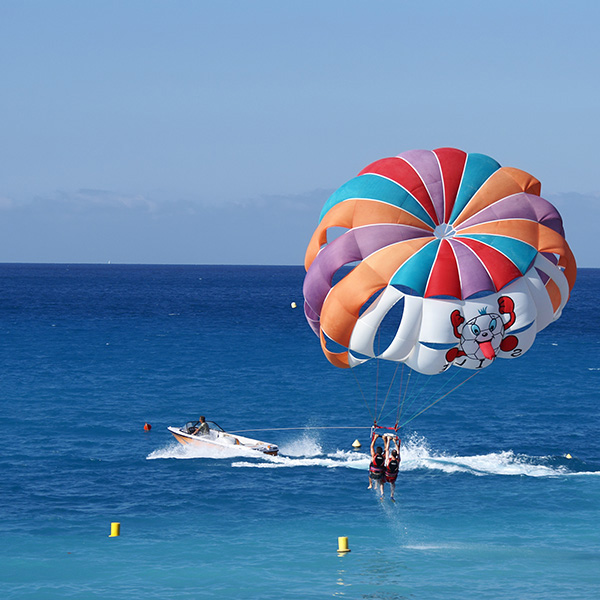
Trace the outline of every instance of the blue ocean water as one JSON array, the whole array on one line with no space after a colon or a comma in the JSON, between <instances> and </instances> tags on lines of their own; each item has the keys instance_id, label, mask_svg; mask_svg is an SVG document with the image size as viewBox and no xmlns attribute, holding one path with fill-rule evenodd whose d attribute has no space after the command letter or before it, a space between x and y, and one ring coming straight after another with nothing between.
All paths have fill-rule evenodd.
<instances>
[{"instance_id":1,"label":"blue ocean water","mask_svg":"<svg viewBox=\"0 0 600 600\"><path fill-rule=\"evenodd\" d=\"M589 599L600 594L600 413L598 406L600 355L596 302L600 294L600 270L581 270L573 295L561 319L540 333L533 349L515 361L498 361L408 424L403 431L403 459L395 504L367 490L368 429L375 406L393 422L395 399L382 409L392 375L369 366L357 378L328 364L302 314L302 267L59 265L0 265L1 428L0 485L0 598L13 599L283 598L298 599L337 597L380 599ZM230 430L264 430L249 435L280 445L282 455L272 458L241 451L224 457L179 446L165 429L203 414ZM337 536L348 536L351 553L337 555ZM109 538L111 522L121 522L121 537ZM358 453L350 447L356 437L364 444Z\"/></svg>"}]
</instances>

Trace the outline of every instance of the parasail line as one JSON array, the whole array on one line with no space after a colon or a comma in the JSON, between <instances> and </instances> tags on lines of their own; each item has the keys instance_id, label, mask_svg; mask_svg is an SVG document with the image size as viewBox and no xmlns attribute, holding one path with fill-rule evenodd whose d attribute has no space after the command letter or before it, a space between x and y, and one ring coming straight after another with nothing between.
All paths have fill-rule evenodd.
<instances>
[{"instance_id":1,"label":"parasail line","mask_svg":"<svg viewBox=\"0 0 600 600\"><path fill-rule=\"evenodd\" d=\"M401 400L402 386L403 378L405 367L405 363L402 363L402 367L400 383L399 390L397 406L396 421L394 422L398 423L399 421L401 409Z\"/></svg>"},{"instance_id":2,"label":"parasail line","mask_svg":"<svg viewBox=\"0 0 600 600\"><path fill-rule=\"evenodd\" d=\"M480 372L476 370L473 374L442 396L425 408L409 419L400 426L401 427L405 425L414 419L433 406L448 395L460 387Z\"/></svg>"},{"instance_id":3,"label":"parasail line","mask_svg":"<svg viewBox=\"0 0 600 600\"><path fill-rule=\"evenodd\" d=\"M296 427L278 428L256 429L243 430L231 431L229 433L239 434L240 433L254 432L275 431L299 431L312 430L341 429L371 429L371 426L318 426L314 427L310 426L304 427Z\"/></svg>"},{"instance_id":4,"label":"parasail line","mask_svg":"<svg viewBox=\"0 0 600 600\"><path fill-rule=\"evenodd\" d=\"M360 385L360 383L354 371L354 369L350 369L353 374L354 377L362 397L363 401L372 420L375 422L375 418L369 407L364 394Z\"/></svg>"},{"instance_id":5,"label":"parasail line","mask_svg":"<svg viewBox=\"0 0 600 600\"><path fill-rule=\"evenodd\" d=\"M405 391L405 398L406 402L404 402L405 406L403 410L407 411L413 407L413 405L426 395L425 389L428 387L432 380L432 377L426 377L421 373L417 371L417 378L412 385L412 389L408 389L410 378L407 384L407 388ZM436 392L430 395L435 396Z\"/></svg>"},{"instance_id":6,"label":"parasail line","mask_svg":"<svg viewBox=\"0 0 600 600\"><path fill-rule=\"evenodd\" d=\"M426 395L428 397L420 404L424 405L439 394L441 394L443 390L447 388L454 379L461 374L461 370L455 370L455 372L451 375L447 381L442 382L438 388L432 392L425 394L425 388L434 380L430 377L423 380L423 384L420 388L411 390L409 398L409 403L407 404L406 411L408 411L414 404L423 399ZM399 422L399 414L395 422ZM418 373L419 381L422 374ZM390 412L386 417L389 416ZM412 375L412 370L410 372Z\"/></svg>"},{"instance_id":7,"label":"parasail line","mask_svg":"<svg viewBox=\"0 0 600 600\"><path fill-rule=\"evenodd\" d=\"M397 363L395 370L390 383L382 406L377 417L377 418L378 423L381 419L381 417L391 391L393 384L395 380L400 363Z\"/></svg>"},{"instance_id":8,"label":"parasail line","mask_svg":"<svg viewBox=\"0 0 600 600\"><path fill-rule=\"evenodd\" d=\"M378 414L377 406L378 402L379 374L380 360L378 357L376 360L376 369L375 392L375 399L374 412L377 417ZM379 327L377 334L378 343L377 352L377 356L379 356L380 352L381 329ZM376 422L376 417L374 417L374 422Z\"/></svg>"},{"instance_id":9,"label":"parasail line","mask_svg":"<svg viewBox=\"0 0 600 600\"><path fill-rule=\"evenodd\" d=\"M406 385L404 389L404 393L402 399L402 403L399 412L397 416L396 422L399 422L399 419L402 414L403 409L405 400L406 400L406 396L408 389L412 373L412 369L409 369L409 372ZM400 390L400 394L401 392L403 390Z\"/></svg>"},{"instance_id":10,"label":"parasail line","mask_svg":"<svg viewBox=\"0 0 600 600\"><path fill-rule=\"evenodd\" d=\"M452 381L464 373L460 368L451 373L446 381L442 379L439 386L435 390L425 393L425 389L431 382L431 386L435 385L435 381L433 377L426 377L421 388L413 392L411 396L411 401L408 407L411 408L415 403L419 403L419 401L423 400L422 405L426 403L443 392L444 390L448 388ZM421 379L425 376L421 373L419 373L419 378Z\"/></svg>"}]
</instances>

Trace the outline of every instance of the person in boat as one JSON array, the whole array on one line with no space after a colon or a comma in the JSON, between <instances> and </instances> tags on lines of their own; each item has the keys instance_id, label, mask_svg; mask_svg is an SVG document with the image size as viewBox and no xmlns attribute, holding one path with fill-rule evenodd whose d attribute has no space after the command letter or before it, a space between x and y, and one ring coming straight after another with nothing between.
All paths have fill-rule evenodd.
<instances>
[{"instance_id":1,"label":"person in boat","mask_svg":"<svg viewBox=\"0 0 600 600\"><path fill-rule=\"evenodd\" d=\"M385 457L382 446L375 447L376 440L381 436L377 434L373 434L370 448L371 458L371 462L369 466L369 484L368 489L372 489L374 487L379 489L380 497L383 498L384 490L385 461Z\"/></svg>"},{"instance_id":2,"label":"person in boat","mask_svg":"<svg viewBox=\"0 0 600 600\"><path fill-rule=\"evenodd\" d=\"M389 436L385 438L385 454L386 458L385 467L385 482L390 483L391 490L390 497L392 501L396 501L394 497L396 481L398 474L401 459L400 452L400 445L399 438L396 436L394 440L396 447L390 451L391 439Z\"/></svg>"},{"instance_id":3,"label":"person in boat","mask_svg":"<svg viewBox=\"0 0 600 600\"><path fill-rule=\"evenodd\" d=\"M199 422L196 427L191 433L193 435L208 435L210 431L210 428L203 415L199 417Z\"/></svg>"}]
</instances>

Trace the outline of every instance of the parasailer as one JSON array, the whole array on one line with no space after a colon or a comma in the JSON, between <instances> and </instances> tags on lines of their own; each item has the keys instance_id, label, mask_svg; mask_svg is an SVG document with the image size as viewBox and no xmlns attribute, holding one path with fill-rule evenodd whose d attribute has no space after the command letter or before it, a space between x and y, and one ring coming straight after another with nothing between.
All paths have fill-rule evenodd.
<instances>
[{"instance_id":1,"label":"parasailer","mask_svg":"<svg viewBox=\"0 0 600 600\"><path fill-rule=\"evenodd\" d=\"M318 225L307 248L305 261L304 308L308 323L319 338L324 355L335 367L355 369L371 360L386 361L408 367L407 381L412 374L435 375L447 372L451 367L470 370L469 378L499 358L512 359L522 356L532 345L538 332L560 317L576 279L576 261L566 241L560 213L540 195L542 185L535 177L518 169L502 166L489 156L448 148L415 150L374 162L332 194L322 209ZM430 395L415 409L415 400L404 390L399 392L395 423L401 427L447 395ZM383 417L378 406L371 414L375 422ZM382 331L391 327L393 333L382 342Z\"/></svg>"},{"instance_id":2,"label":"parasailer","mask_svg":"<svg viewBox=\"0 0 600 600\"><path fill-rule=\"evenodd\" d=\"M385 437L385 453L386 457L385 470L385 482L390 484L391 491L390 498L393 502L394 500L396 480L398 475L401 458L400 453L400 440L397 435L393 437L389 435ZM395 449L390 449L392 438L395 444Z\"/></svg>"},{"instance_id":3,"label":"parasailer","mask_svg":"<svg viewBox=\"0 0 600 600\"><path fill-rule=\"evenodd\" d=\"M386 458L382 446L375 447L376 441L380 436L375 433L372 436L370 448L371 461L369 467L369 484L368 489L374 488L379 491L380 497L383 497L384 489L384 483Z\"/></svg>"}]
</instances>

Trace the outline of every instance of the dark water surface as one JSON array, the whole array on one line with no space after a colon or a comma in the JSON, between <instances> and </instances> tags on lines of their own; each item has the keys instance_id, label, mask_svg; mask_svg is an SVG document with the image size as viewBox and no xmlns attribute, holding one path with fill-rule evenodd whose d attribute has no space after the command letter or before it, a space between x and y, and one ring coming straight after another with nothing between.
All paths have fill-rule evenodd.
<instances>
[{"instance_id":1,"label":"dark water surface","mask_svg":"<svg viewBox=\"0 0 600 600\"><path fill-rule=\"evenodd\" d=\"M406 426L403 435L403 458L395 505L367 491L367 447L374 400L373 368L356 378L328 364L302 315L302 267L58 265L0 265L1 434L0 474L0 597L10 599L232 598L297 599L333 597L388 599L588 599L600 592L600 445L599 438L600 340L596 307L600 292L600 270L581 270L572 298L561 319L540 333L533 348L519 360L497 362ZM280 445L281 456L273 458L232 453L224 457L180 447L165 429L204 414L229 430L272 429L250 435ZM381 366L377 402L382 405L393 372ZM351 554L336 554L337 536L349 536ZM121 537L108 538L112 521L121 522ZM350 449L355 437L364 444L360 452ZM392 422L396 400L388 399ZM365 429L318 429L346 426Z\"/></svg>"}]
</instances>

